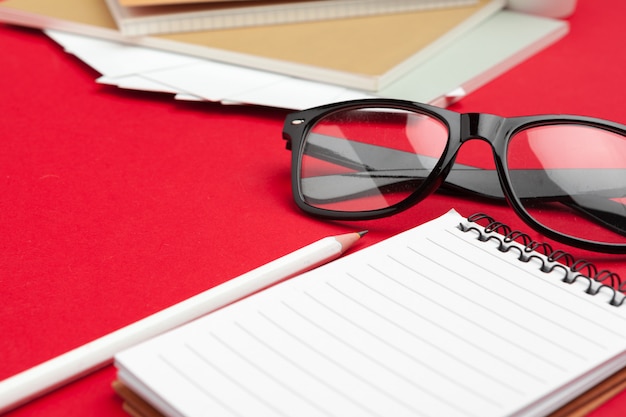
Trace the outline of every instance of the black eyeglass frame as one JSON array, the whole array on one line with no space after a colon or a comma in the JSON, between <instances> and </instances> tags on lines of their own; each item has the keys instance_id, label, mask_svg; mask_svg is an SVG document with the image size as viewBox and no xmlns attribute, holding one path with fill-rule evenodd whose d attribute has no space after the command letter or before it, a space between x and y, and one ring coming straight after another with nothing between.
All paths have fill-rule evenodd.
<instances>
[{"instance_id":1,"label":"black eyeglass frame","mask_svg":"<svg viewBox=\"0 0 626 417\"><path fill-rule=\"evenodd\" d=\"M562 124L576 124L599 128L626 136L626 126L621 124L597 118L574 115L540 115L513 117L504 117L483 113L460 113L423 103L392 99L361 99L325 105L289 114L284 121L283 137L287 142L287 149L292 150L292 161L291 176L293 197L298 207L307 213L321 218L339 220L368 220L391 216L412 207L437 190L444 182L453 165L461 146L469 140L478 139L487 142L491 147L499 180L506 202L525 223L538 232L554 240L571 246L593 251L618 254L626 253L626 244L613 244L596 242L563 234L539 223L529 214L513 191L505 157L510 138L519 131L532 127ZM448 139L444 152L426 179L410 196L391 206L374 210L355 212L350 212L321 209L307 204L301 190L299 177L306 136L314 125L322 118L334 112L366 108L386 108L398 110L415 111L434 117L448 127Z\"/></svg>"}]
</instances>

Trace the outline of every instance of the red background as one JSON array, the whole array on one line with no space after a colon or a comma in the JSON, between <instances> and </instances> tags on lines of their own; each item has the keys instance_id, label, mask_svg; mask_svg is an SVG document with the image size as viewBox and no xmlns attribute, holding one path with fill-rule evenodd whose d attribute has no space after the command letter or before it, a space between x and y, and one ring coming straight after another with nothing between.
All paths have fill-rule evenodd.
<instances>
[{"instance_id":1,"label":"red background","mask_svg":"<svg viewBox=\"0 0 626 417\"><path fill-rule=\"evenodd\" d=\"M370 229L360 248L442 214L453 207L465 215L482 210L515 227L526 229L507 206L435 194L415 208L392 218L355 224L325 222L308 217L296 209L290 194L290 154L284 148L281 131L285 110L179 102L166 95L127 91L94 83L97 74L38 31L0 25L0 378L4 378L89 341L327 235L350 230ZM565 38L452 106L457 111L488 112L508 116L541 113L569 113L589 115L626 123L623 104L626 91L623 17L626 13L626 3L621 0L579 0L577 11L570 19L571 31ZM12 416L125 416L110 386L116 371L110 366L11 412ZM571 251L626 277L626 257ZM622 415L626 404L626 391L592 414L596 417Z\"/></svg>"}]
</instances>

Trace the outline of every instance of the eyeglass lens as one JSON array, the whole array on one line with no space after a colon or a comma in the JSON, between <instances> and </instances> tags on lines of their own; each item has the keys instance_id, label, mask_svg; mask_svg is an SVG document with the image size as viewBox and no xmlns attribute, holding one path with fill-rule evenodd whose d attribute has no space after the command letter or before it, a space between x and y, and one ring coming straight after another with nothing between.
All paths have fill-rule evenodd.
<instances>
[{"instance_id":1,"label":"eyeglass lens","mask_svg":"<svg viewBox=\"0 0 626 417\"><path fill-rule=\"evenodd\" d=\"M521 205L537 222L549 228L570 236L609 243L623 243L626 239L626 139L624 135L593 126L577 124L554 124L528 128L517 133L511 138L506 156L513 193L520 198Z\"/></svg>"},{"instance_id":2,"label":"eyeglass lens","mask_svg":"<svg viewBox=\"0 0 626 417\"><path fill-rule=\"evenodd\" d=\"M445 151L448 141L448 126L433 115L419 111L381 107L339 110L323 117L312 126L306 135L299 173L300 189L305 202L314 208L346 212L364 212L386 208L398 204L425 186L425 181ZM608 243L626 243L626 140L623 134L592 126L572 123L535 126L519 131L511 137L505 156L512 189L520 204L536 222L560 233L575 237ZM467 165L456 163L447 180L470 184L474 176L474 186L464 187L484 195L502 196L495 172L475 164ZM480 155L482 160L488 159L488 155Z\"/></svg>"},{"instance_id":3,"label":"eyeglass lens","mask_svg":"<svg viewBox=\"0 0 626 417\"><path fill-rule=\"evenodd\" d=\"M341 211L356 212L375 210L395 205L420 188L425 178L429 175L446 148L449 130L440 120L431 116L409 111L384 108L376 109L369 108L339 111L331 114L316 123L307 135L300 170L301 188L305 201L310 205L318 208Z\"/></svg>"}]
</instances>

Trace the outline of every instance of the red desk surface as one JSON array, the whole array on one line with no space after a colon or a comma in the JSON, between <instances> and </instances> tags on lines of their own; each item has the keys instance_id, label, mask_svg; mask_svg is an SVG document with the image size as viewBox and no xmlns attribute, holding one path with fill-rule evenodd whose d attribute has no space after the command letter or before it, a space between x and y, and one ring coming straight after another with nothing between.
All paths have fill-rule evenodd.
<instances>
[{"instance_id":1,"label":"red desk surface","mask_svg":"<svg viewBox=\"0 0 626 417\"><path fill-rule=\"evenodd\" d=\"M0 25L0 380L146 316L324 236L349 230L369 228L363 247L442 214L452 207L467 215L482 210L515 227L527 229L506 206L435 194L413 209L392 218L355 224L325 222L305 216L293 205L290 190L290 157L280 136L284 110L179 102L166 95L126 91L94 83L96 74L38 31ZM489 112L507 116L538 113L578 113L625 122L624 103L626 89L623 17L626 13L626 3L621 0L580 0L567 37L451 107L458 111ZM110 366L12 412L10 416L125 416L110 386L116 371ZM626 257L576 252L572 252L626 276ZM622 415L626 405L626 391L592 414L597 417Z\"/></svg>"}]
</instances>

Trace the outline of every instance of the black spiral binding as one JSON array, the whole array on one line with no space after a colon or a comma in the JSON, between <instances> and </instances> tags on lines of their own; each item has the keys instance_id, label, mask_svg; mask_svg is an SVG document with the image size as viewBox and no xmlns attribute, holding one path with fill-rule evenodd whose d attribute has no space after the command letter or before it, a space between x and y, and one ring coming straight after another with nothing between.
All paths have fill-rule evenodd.
<instances>
[{"instance_id":1,"label":"black spiral binding","mask_svg":"<svg viewBox=\"0 0 626 417\"><path fill-rule=\"evenodd\" d=\"M475 231L478 235L477 240L484 242L494 240L498 243L498 250L505 253L514 250L519 252L518 261L528 262L534 259L540 263L540 271L550 273L558 269L562 270L564 274L563 282L571 284L579 280L585 280L587 284L586 293L592 295L596 295L602 291L609 292L611 296L609 303L614 306L620 306L625 303L626 283L618 274L607 270L599 270L592 262L576 259L570 254L561 250L556 250L548 243L535 241L526 233L512 229L507 225L497 221L483 213L477 213L466 218L469 223L486 223L483 230L471 225L460 223L458 228L464 232ZM512 242L516 242L521 245L511 245Z\"/></svg>"}]
</instances>

